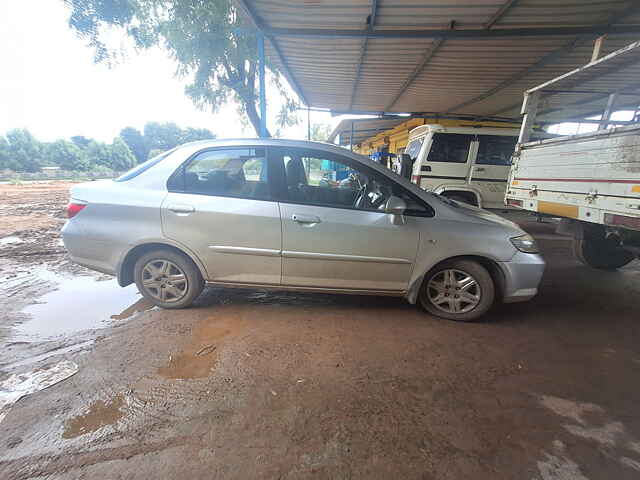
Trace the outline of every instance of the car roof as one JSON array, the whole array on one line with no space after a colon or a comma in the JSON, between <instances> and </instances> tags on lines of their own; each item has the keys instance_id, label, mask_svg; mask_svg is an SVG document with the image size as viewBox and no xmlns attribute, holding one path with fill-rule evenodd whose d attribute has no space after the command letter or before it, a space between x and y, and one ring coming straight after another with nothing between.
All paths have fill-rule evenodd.
<instances>
[{"instance_id":1,"label":"car roof","mask_svg":"<svg viewBox=\"0 0 640 480\"><path fill-rule=\"evenodd\" d=\"M229 138L227 139L220 139L202 140L183 144L179 148L188 146L209 147L240 146L279 146L321 149L326 151L330 151L344 155L349 155L361 158L363 157L344 148L329 143L317 141L284 139L264 138Z\"/></svg>"}]
</instances>

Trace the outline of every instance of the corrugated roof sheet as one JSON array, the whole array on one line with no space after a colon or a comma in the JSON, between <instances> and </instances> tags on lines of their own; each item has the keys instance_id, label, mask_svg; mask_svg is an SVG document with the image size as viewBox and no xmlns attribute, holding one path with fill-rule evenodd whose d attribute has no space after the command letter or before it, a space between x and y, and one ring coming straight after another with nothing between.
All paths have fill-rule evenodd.
<instances>
[{"instance_id":1,"label":"corrugated roof sheet","mask_svg":"<svg viewBox=\"0 0 640 480\"><path fill-rule=\"evenodd\" d=\"M634 33L609 34L604 44L603 55L640 39L640 1L615 0L278 0L236 0L248 9L259 27L268 33L270 59L282 69L310 106L330 109L337 112L436 112L517 117L525 90L589 62L597 33L606 27L630 30ZM508 37L440 38L380 38L379 33L436 30L440 32L487 31L493 32L521 29L531 32L545 28L556 28L562 34ZM569 29L584 28L580 35L563 35ZM303 31L316 32L331 36L305 35Z\"/></svg>"}]
</instances>

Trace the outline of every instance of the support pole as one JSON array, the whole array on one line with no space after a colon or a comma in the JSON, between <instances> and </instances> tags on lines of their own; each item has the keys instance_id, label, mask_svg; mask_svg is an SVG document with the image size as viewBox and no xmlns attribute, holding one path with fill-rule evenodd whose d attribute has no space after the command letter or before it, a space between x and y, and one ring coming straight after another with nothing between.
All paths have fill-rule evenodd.
<instances>
[{"instance_id":1,"label":"support pole","mask_svg":"<svg viewBox=\"0 0 640 480\"><path fill-rule=\"evenodd\" d=\"M266 118L266 102L265 79L265 60L264 37L263 33L259 33L258 38L259 74L260 115L260 132L259 136L263 138L267 137Z\"/></svg>"},{"instance_id":2,"label":"support pole","mask_svg":"<svg viewBox=\"0 0 640 480\"><path fill-rule=\"evenodd\" d=\"M602 49L602 47L606 38L606 34L600 36L596 39L594 43L594 47L592 53L591 62L593 62L600 58L600 54Z\"/></svg>"},{"instance_id":3,"label":"support pole","mask_svg":"<svg viewBox=\"0 0 640 480\"><path fill-rule=\"evenodd\" d=\"M609 95L607 103L600 122L598 126L598 130L603 130L607 128L610 121L611 116L613 112L617 94L613 93Z\"/></svg>"},{"instance_id":4,"label":"support pole","mask_svg":"<svg viewBox=\"0 0 640 480\"><path fill-rule=\"evenodd\" d=\"M311 140L311 132L310 113L310 108L308 105L307 110L307 122L308 126L307 133L307 140Z\"/></svg>"},{"instance_id":5,"label":"support pole","mask_svg":"<svg viewBox=\"0 0 640 480\"><path fill-rule=\"evenodd\" d=\"M525 98L523 104L521 113L525 115L522 122L520 134L518 140L518 144L528 143L530 137L531 131L533 127L537 113L540 96L540 92L538 91L529 94L525 94Z\"/></svg>"},{"instance_id":6,"label":"support pole","mask_svg":"<svg viewBox=\"0 0 640 480\"><path fill-rule=\"evenodd\" d=\"M350 142L350 150L353 151L353 145L354 127L354 122L352 119L351 125Z\"/></svg>"}]
</instances>

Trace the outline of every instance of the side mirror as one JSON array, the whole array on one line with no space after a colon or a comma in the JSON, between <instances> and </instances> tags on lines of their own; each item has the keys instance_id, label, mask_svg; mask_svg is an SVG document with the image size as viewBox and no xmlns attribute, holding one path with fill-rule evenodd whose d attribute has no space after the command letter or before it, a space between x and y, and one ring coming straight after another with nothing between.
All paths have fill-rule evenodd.
<instances>
[{"instance_id":1,"label":"side mirror","mask_svg":"<svg viewBox=\"0 0 640 480\"><path fill-rule=\"evenodd\" d=\"M395 196L391 196L387 201L384 209L385 213L396 215L403 215L407 207L406 202L402 199Z\"/></svg>"}]
</instances>

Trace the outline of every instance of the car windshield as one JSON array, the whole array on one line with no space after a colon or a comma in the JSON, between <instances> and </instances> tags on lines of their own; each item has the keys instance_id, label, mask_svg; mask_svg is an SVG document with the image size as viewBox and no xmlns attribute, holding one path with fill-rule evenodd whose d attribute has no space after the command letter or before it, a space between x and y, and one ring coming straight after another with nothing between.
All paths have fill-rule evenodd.
<instances>
[{"instance_id":1,"label":"car windshield","mask_svg":"<svg viewBox=\"0 0 640 480\"><path fill-rule=\"evenodd\" d=\"M165 158L176 149L174 148L158 155L138 165L115 179L116 182L123 182L131 179L136 177L142 173L155 165L161 161Z\"/></svg>"},{"instance_id":2,"label":"car windshield","mask_svg":"<svg viewBox=\"0 0 640 480\"><path fill-rule=\"evenodd\" d=\"M405 150L404 153L410 155L413 161L416 159L419 153L423 143L424 137L419 138L410 141Z\"/></svg>"}]
</instances>

